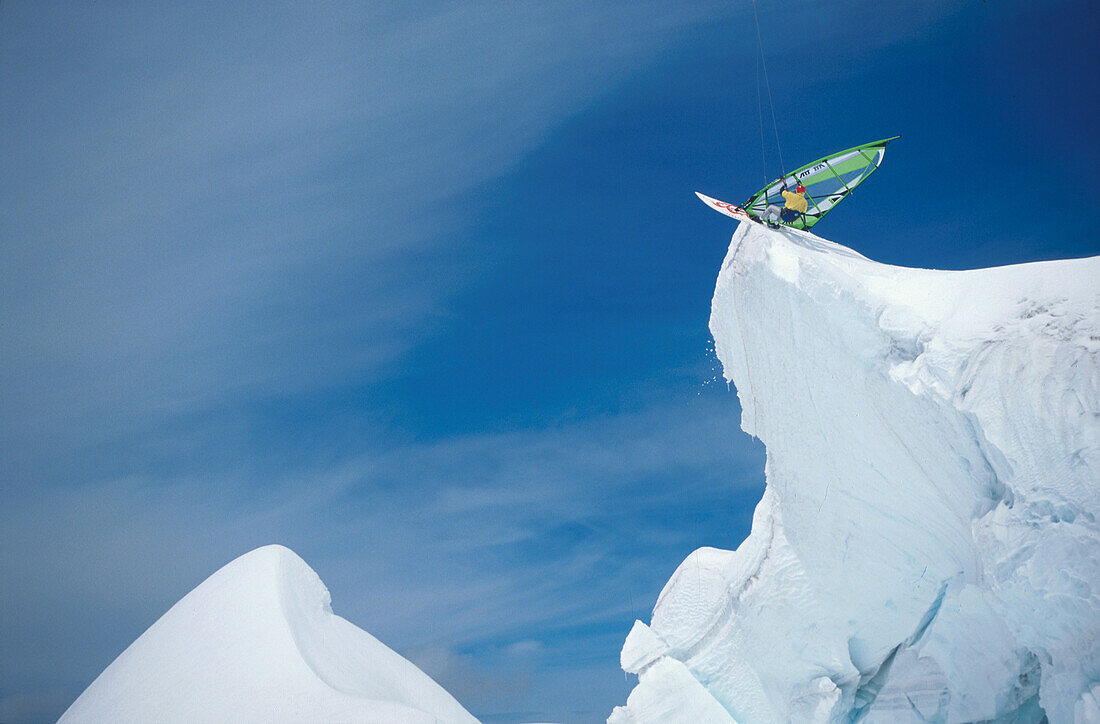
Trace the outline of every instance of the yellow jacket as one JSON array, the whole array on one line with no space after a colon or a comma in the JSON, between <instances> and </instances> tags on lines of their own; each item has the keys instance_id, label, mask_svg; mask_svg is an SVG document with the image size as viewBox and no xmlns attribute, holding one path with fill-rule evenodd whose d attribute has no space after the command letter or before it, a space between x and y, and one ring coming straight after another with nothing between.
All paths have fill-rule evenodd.
<instances>
[{"instance_id":1,"label":"yellow jacket","mask_svg":"<svg viewBox=\"0 0 1100 724\"><path fill-rule=\"evenodd\" d=\"M783 190L782 194L786 201L785 206L788 209L792 209L801 213L806 213L808 205L804 195L799 193Z\"/></svg>"}]
</instances>

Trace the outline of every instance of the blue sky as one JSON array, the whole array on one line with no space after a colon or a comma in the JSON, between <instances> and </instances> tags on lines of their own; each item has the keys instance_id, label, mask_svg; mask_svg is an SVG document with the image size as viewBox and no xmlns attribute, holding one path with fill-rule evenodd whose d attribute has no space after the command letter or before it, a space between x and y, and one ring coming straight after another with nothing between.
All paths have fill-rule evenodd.
<instances>
[{"instance_id":1,"label":"blue sky","mask_svg":"<svg viewBox=\"0 0 1100 724\"><path fill-rule=\"evenodd\" d=\"M0 720L18 722L54 719L97 674L173 603L228 560L269 542L297 551L331 588L334 610L415 661L484 721L601 721L632 685L618 668L618 650L634 618L647 618L661 587L688 552L702 545L733 548L744 538L763 485L763 447L739 431L737 396L722 383L707 331L710 294L733 224L697 203L694 189L737 203L778 173L778 151L769 133L762 162L751 3L615 3L567 1L552 3L263 4L5 2L0 7L0 620ZM915 267L966 268L1099 253L1096 142L1098 10L1088 2L848 2L762 2L759 15L785 162L793 167L836 149L901 133L877 175L815 230L878 260Z\"/></svg>"}]
</instances>

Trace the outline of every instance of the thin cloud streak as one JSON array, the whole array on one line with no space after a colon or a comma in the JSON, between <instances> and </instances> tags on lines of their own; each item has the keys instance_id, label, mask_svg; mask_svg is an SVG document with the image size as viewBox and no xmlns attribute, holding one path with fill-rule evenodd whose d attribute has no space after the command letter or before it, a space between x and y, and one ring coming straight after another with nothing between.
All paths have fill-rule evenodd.
<instances>
[{"instance_id":1,"label":"thin cloud streak","mask_svg":"<svg viewBox=\"0 0 1100 724\"><path fill-rule=\"evenodd\" d=\"M338 9L314 14L288 5L257 15L242 8L186 7L155 13L144 7L54 12L55 45L33 35L30 9L9 9L6 67L13 68L5 117L5 211L3 363L9 371L5 428L23 431L16 442L57 430L59 419L74 418L85 427L121 433L154 417L256 395L289 394L379 372L422 338L424 323L445 312L447 296L477 278L469 265L448 273L441 255L411 265L409 254L430 254L467 223L460 197L508 171L558 124L656 57L679 30L704 16L649 9L643 21L632 12L604 7L487 5L422 6L401 16ZM69 65L64 61L75 42L87 52L87 64ZM314 363L302 369L293 350L311 349ZM48 80L28 56L44 54ZM77 92L72 100L50 93L57 86Z\"/></svg>"},{"instance_id":2,"label":"thin cloud streak","mask_svg":"<svg viewBox=\"0 0 1100 724\"><path fill-rule=\"evenodd\" d=\"M650 408L631 416L585 420L547 432L486 435L403 447L257 487L256 481L219 477L207 480L126 480L83 486L77 493L53 491L0 514L9 542L22 554L4 559L2 609L23 612L18 629L5 632L5 656L19 656L23 676L46 675L61 652L31 645L48 628L74 652L75 669L90 677L108 663L96 657L105 630L118 648L127 644L178 598L230 558L269 541L285 542L304 556L332 588L335 611L398 648L445 647L452 652L493 640L514 643L539 635L582 640L562 629L647 615L661 583L685 554L702 542L679 528L670 509L686 496L713 500L716 507L738 496L759 497L760 451L737 444L731 394L692 405ZM662 551L670 570L654 570L631 556L641 547ZM638 517L652 523L631 533L615 532L614 516ZM729 470L741 470L740 477L715 486ZM660 486L664 479L679 483L675 491ZM628 614L632 595L640 600Z\"/></svg>"}]
</instances>

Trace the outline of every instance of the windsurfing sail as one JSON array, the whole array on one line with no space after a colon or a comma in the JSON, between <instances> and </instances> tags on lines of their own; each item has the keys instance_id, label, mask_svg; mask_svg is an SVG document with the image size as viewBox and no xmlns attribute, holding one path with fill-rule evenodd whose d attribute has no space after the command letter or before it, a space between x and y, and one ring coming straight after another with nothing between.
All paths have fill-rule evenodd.
<instances>
[{"instance_id":1,"label":"windsurfing sail","mask_svg":"<svg viewBox=\"0 0 1100 724\"><path fill-rule=\"evenodd\" d=\"M774 181L749 198L744 205L746 212L759 219L763 217L768 206L773 204L783 207L785 201L781 193L785 185L792 192L800 183L806 187L807 212L791 221L780 221L779 224L798 229L808 229L812 227L879 167L884 156L886 144L901 137L896 136L834 153L805 165Z\"/></svg>"}]
</instances>

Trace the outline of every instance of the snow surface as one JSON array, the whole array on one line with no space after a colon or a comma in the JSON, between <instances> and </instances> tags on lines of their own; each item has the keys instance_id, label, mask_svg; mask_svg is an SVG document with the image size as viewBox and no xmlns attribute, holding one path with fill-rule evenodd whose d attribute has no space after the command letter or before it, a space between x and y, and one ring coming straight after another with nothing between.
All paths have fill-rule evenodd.
<instances>
[{"instance_id":1,"label":"snow surface","mask_svg":"<svg viewBox=\"0 0 1100 724\"><path fill-rule=\"evenodd\" d=\"M364 631L331 612L329 592L314 571L289 549L276 545L259 548L227 564L180 601L120 655L67 710L60 722L366 722L379 724L477 722L460 704L422 671Z\"/></svg>"},{"instance_id":2,"label":"snow surface","mask_svg":"<svg viewBox=\"0 0 1100 724\"><path fill-rule=\"evenodd\" d=\"M686 558L659 597L650 626L637 621L622 650L622 667L640 678L626 705L612 712L610 724L665 721L732 722L924 722L1005 721L1100 722L1100 310L1100 257L968 271L915 270L883 265L814 235L739 224L713 294L711 328L727 379L735 384L743 410L741 427L765 442L767 489L754 514L751 534L735 552L703 548Z\"/></svg>"}]
</instances>

